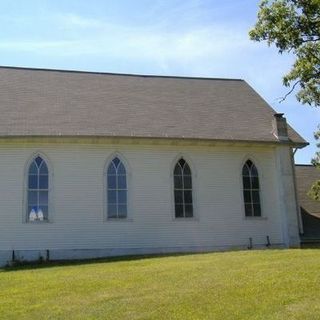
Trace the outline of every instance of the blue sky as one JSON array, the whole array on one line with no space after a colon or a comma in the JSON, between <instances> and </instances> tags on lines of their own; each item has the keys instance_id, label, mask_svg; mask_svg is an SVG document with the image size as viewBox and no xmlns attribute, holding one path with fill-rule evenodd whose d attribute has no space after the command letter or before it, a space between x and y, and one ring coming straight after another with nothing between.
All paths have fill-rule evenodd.
<instances>
[{"instance_id":1,"label":"blue sky","mask_svg":"<svg viewBox=\"0 0 320 320\"><path fill-rule=\"evenodd\" d=\"M296 153L296 163L309 163L316 149L313 133L320 122L320 114L318 109L300 105L292 95L285 102L279 103L279 99L289 90L282 85L281 77L290 67L294 58L286 54L280 56L275 48L268 48L265 43L254 43L248 39L248 30L255 24L259 1L251 0L125 0L111 1L51 0L5 1L1 0L0 65L4 65L129 73L237 78L245 79L277 112L284 112L289 122L312 145Z\"/></svg>"}]
</instances>

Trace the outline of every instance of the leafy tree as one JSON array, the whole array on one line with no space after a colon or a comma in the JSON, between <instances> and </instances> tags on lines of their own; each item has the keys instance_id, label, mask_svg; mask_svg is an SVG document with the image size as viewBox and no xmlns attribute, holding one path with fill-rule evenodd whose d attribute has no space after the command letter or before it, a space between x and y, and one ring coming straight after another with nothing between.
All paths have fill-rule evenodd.
<instances>
[{"instance_id":1,"label":"leafy tree","mask_svg":"<svg viewBox=\"0 0 320 320\"><path fill-rule=\"evenodd\" d=\"M317 180L311 187L311 188L308 193L308 196L313 199L316 200L320 201L320 180ZM312 160L312 164L318 168L320 168L320 151L316 152L315 156ZM320 131L318 130L315 134L315 139L319 141L320 137ZM320 148L320 143L317 143L317 147Z\"/></svg>"},{"instance_id":2,"label":"leafy tree","mask_svg":"<svg viewBox=\"0 0 320 320\"><path fill-rule=\"evenodd\" d=\"M282 100L283 100L298 87L299 89L296 95L299 102L313 106L320 107L320 0L262 0L259 7L258 19L254 27L249 33L250 38L255 41L266 41L269 46L273 44L278 48L280 55L284 52L291 53L295 56L295 61L291 69L283 78L284 85L291 88ZM315 182L308 193L310 197L316 200L320 200L320 180ZM316 166L320 168L320 152L317 152L312 162ZM320 126L319 131L315 133L316 140L320 141ZM320 148L320 142L316 145Z\"/></svg>"},{"instance_id":3,"label":"leafy tree","mask_svg":"<svg viewBox=\"0 0 320 320\"><path fill-rule=\"evenodd\" d=\"M262 0L259 7L258 19L254 27L249 33L250 38L255 41L266 41L270 47L272 43L279 49L279 53L287 52L293 54L296 59L291 69L283 78L284 85L292 88L283 99L284 99L298 86L299 90L296 96L300 102L314 106L320 106L320 0Z\"/></svg>"}]
</instances>

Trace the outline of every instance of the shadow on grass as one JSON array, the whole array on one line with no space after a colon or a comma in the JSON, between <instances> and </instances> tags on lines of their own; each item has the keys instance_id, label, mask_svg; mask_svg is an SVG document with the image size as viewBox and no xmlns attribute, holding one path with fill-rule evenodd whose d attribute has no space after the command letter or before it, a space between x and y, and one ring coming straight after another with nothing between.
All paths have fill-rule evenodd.
<instances>
[{"instance_id":1,"label":"shadow on grass","mask_svg":"<svg viewBox=\"0 0 320 320\"><path fill-rule=\"evenodd\" d=\"M234 250L225 250L210 252L196 252L174 253L165 253L138 255L116 256L112 257L92 258L88 259L60 260L53 260L45 261L47 260L35 261L18 261L14 262L7 266L0 268L0 272L10 272L28 270L48 268L56 267L89 265L91 264L104 263L123 262L136 261L157 258L180 257L194 255L199 255L220 254L236 252L255 252L266 251L261 249L256 250L254 249L250 250L242 249L236 249ZM319 249L320 247L308 246L305 246L300 249ZM283 248L271 248L266 249L267 251L284 250Z\"/></svg>"},{"instance_id":2,"label":"shadow on grass","mask_svg":"<svg viewBox=\"0 0 320 320\"><path fill-rule=\"evenodd\" d=\"M309 243L302 243L301 245L301 249L320 249L320 242L314 242L316 243L311 242Z\"/></svg>"},{"instance_id":3,"label":"shadow on grass","mask_svg":"<svg viewBox=\"0 0 320 320\"><path fill-rule=\"evenodd\" d=\"M213 252L208 252L202 253L181 253L159 254L137 255L110 257L89 259L69 260L60 260L38 261L17 261L10 265L0 268L0 272L10 272L27 270L48 268L64 266L74 266L87 265L101 263L107 263L132 261L136 261L157 258L162 258L183 256L194 255L200 255L209 254Z\"/></svg>"}]
</instances>

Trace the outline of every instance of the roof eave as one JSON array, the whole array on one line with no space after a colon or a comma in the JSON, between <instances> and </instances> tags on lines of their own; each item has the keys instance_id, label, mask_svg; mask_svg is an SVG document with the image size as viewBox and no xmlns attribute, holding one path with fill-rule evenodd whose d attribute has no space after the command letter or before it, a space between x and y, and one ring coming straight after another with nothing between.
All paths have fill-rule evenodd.
<instances>
[{"instance_id":1,"label":"roof eave","mask_svg":"<svg viewBox=\"0 0 320 320\"><path fill-rule=\"evenodd\" d=\"M293 148L297 148L301 149L309 145L309 143L304 141L295 142L290 140L286 141L273 140L255 140L233 139L217 139L198 137L192 137L174 136L170 137L166 136L132 136L90 135L64 135L59 134L55 135L0 135L0 142L12 140L52 140L70 139L97 140L123 140L127 139L130 140L156 140L171 141L178 140L182 142L213 143L228 143L228 144L232 143L239 144L237 143L248 144L258 144L279 146L280 145L286 145Z\"/></svg>"}]
</instances>

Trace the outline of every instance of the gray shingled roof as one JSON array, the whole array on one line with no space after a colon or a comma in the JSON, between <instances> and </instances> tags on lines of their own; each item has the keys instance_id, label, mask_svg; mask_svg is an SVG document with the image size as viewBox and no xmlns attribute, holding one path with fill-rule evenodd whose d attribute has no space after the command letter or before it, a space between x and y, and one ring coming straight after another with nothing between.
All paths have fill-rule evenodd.
<instances>
[{"instance_id":1,"label":"gray shingled roof","mask_svg":"<svg viewBox=\"0 0 320 320\"><path fill-rule=\"evenodd\" d=\"M0 136L85 136L105 136L171 138L184 138L276 142L277 140L271 133L274 110L243 80L170 77L129 75L20 68L0 67ZM289 127L289 138L293 143L304 144L305 140Z\"/></svg>"},{"instance_id":2,"label":"gray shingled roof","mask_svg":"<svg viewBox=\"0 0 320 320\"><path fill-rule=\"evenodd\" d=\"M306 212L310 214L320 218L320 201L313 200L309 198L307 194L310 189L312 185L315 181L320 180L320 170L315 167L311 165L296 165L295 170L297 185L298 198L299 204Z\"/></svg>"}]
</instances>

